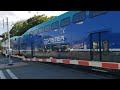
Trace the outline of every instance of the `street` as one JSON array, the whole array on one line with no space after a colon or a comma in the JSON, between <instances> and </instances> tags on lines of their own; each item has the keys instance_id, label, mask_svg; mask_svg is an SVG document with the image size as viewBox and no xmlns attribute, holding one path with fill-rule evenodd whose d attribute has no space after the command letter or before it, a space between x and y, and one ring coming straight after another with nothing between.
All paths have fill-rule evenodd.
<instances>
[{"instance_id":1,"label":"street","mask_svg":"<svg viewBox=\"0 0 120 90\"><path fill-rule=\"evenodd\" d=\"M77 70L70 68L66 68L62 66L58 65L58 66L53 64L38 62L33 62L23 61L20 59L15 58L11 58L13 61L13 65L10 66L6 63L8 63L8 58L5 57L0 55L0 78L3 79L110 79L110 78L106 76L106 77L101 75L97 75L92 73L82 72L84 71Z\"/></svg>"}]
</instances>

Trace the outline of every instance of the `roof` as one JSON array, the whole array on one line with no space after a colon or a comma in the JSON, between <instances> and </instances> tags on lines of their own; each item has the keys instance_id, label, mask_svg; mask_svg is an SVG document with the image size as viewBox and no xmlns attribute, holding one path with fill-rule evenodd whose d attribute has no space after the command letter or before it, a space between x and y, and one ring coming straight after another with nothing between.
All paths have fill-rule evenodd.
<instances>
[{"instance_id":1,"label":"roof","mask_svg":"<svg viewBox=\"0 0 120 90\"><path fill-rule=\"evenodd\" d=\"M43 22L43 23L33 27L26 31L22 36L28 35L30 32L42 27L48 25L52 23L60 20L64 18L72 15L76 13L76 12L80 12L78 11L69 11L61 15L59 15L59 16L52 19L46 22Z\"/></svg>"}]
</instances>

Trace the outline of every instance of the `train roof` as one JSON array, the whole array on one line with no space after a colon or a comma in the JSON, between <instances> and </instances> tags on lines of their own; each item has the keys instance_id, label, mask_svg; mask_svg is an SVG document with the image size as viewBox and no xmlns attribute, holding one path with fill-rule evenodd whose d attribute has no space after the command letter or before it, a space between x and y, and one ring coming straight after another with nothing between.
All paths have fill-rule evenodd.
<instances>
[{"instance_id":1,"label":"train roof","mask_svg":"<svg viewBox=\"0 0 120 90\"><path fill-rule=\"evenodd\" d=\"M71 16L80 11L69 11L56 17L46 22L43 22L43 23L33 27L26 31L22 36L25 36L29 34L30 32L42 27L43 27L52 23L60 20L66 17Z\"/></svg>"},{"instance_id":2,"label":"train roof","mask_svg":"<svg viewBox=\"0 0 120 90\"><path fill-rule=\"evenodd\" d=\"M15 37L11 37L10 40L16 39L22 36L13 36Z\"/></svg>"}]
</instances>

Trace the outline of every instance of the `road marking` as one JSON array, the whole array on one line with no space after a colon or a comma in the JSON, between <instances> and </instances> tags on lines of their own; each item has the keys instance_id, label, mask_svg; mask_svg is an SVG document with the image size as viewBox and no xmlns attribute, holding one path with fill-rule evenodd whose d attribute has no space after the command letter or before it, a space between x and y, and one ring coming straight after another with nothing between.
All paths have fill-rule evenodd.
<instances>
[{"instance_id":1,"label":"road marking","mask_svg":"<svg viewBox=\"0 0 120 90\"><path fill-rule=\"evenodd\" d=\"M106 77L101 75L95 75L94 73L90 73L81 71L68 68L65 69L69 70L80 73L84 74L88 74L89 76L98 77L103 77L104 80L104 78L107 79L105 78L110 79ZM54 66L54 67L61 68L61 70L65 70L63 68L65 67L58 66ZM106 72L108 71L100 70L98 71ZM97 69L93 69L91 70L96 70L97 72ZM47 63L46 65L48 65ZM44 62L44 64L45 64L45 63Z\"/></svg>"},{"instance_id":2,"label":"road marking","mask_svg":"<svg viewBox=\"0 0 120 90\"><path fill-rule=\"evenodd\" d=\"M6 69L6 70L13 80L14 79L19 79L8 69Z\"/></svg>"},{"instance_id":3,"label":"road marking","mask_svg":"<svg viewBox=\"0 0 120 90\"><path fill-rule=\"evenodd\" d=\"M103 72L108 72L108 71L97 69L92 68L92 70Z\"/></svg>"},{"instance_id":4,"label":"road marking","mask_svg":"<svg viewBox=\"0 0 120 90\"><path fill-rule=\"evenodd\" d=\"M2 71L0 69L0 78L2 79L6 79L6 78Z\"/></svg>"}]
</instances>

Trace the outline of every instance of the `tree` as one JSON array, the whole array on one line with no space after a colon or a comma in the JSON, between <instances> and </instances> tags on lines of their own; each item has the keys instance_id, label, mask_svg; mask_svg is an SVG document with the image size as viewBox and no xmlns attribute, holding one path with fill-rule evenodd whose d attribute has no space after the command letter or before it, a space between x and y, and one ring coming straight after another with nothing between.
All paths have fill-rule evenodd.
<instances>
[{"instance_id":1,"label":"tree","mask_svg":"<svg viewBox=\"0 0 120 90\"><path fill-rule=\"evenodd\" d=\"M2 35L3 37L2 41L7 40L8 36L8 32L4 32Z\"/></svg>"},{"instance_id":2,"label":"tree","mask_svg":"<svg viewBox=\"0 0 120 90\"><path fill-rule=\"evenodd\" d=\"M51 19L57 17L55 16L48 17L43 14L44 15L37 15L39 16L34 15L34 16L26 20L23 20L16 22L10 31L11 37L16 36L21 36L23 34L29 29L37 25L47 21Z\"/></svg>"},{"instance_id":3,"label":"tree","mask_svg":"<svg viewBox=\"0 0 120 90\"><path fill-rule=\"evenodd\" d=\"M52 19L56 17L57 16L50 16L49 19Z\"/></svg>"},{"instance_id":4,"label":"tree","mask_svg":"<svg viewBox=\"0 0 120 90\"><path fill-rule=\"evenodd\" d=\"M26 24L24 20L22 20L17 22L16 22L10 31L11 37L16 36L20 36L22 34L21 31L24 31L24 26L25 28Z\"/></svg>"},{"instance_id":5,"label":"tree","mask_svg":"<svg viewBox=\"0 0 120 90\"><path fill-rule=\"evenodd\" d=\"M0 51L2 48L2 43L0 39Z\"/></svg>"}]
</instances>

